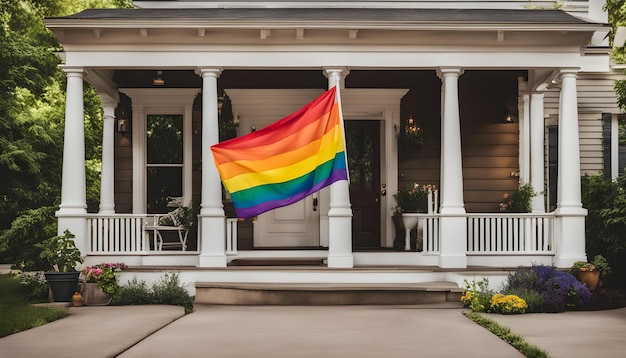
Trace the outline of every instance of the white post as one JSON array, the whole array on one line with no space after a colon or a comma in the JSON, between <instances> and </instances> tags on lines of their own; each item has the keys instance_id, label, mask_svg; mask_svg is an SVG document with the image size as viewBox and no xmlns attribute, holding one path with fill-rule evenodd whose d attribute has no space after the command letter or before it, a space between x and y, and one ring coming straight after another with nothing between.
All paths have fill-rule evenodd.
<instances>
[{"instance_id":1,"label":"white post","mask_svg":"<svg viewBox=\"0 0 626 358\"><path fill-rule=\"evenodd\" d=\"M353 267L352 240L352 212L349 194L349 181L341 180L330 185L330 198L328 215L329 237L329 251L327 263L328 267L336 267L349 268ZM336 68L334 69L325 69L325 74L328 78L329 82L329 88L336 86L340 99L340 94L339 90L342 86L342 80L347 74L346 68Z\"/></svg>"},{"instance_id":2,"label":"white post","mask_svg":"<svg viewBox=\"0 0 626 358\"><path fill-rule=\"evenodd\" d=\"M532 149L529 148L531 141L531 128L530 130L531 123L529 111L530 101L530 96L527 94L523 94L520 99L521 100L519 120L519 163L519 171L520 169L519 178L520 182L527 183L531 181L530 177L531 177L530 169L531 155L530 153Z\"/></svg>"},{"instance_id":3,"label":"white post","mask_svg":"<svg viewBox=\"0 0 626 358\"><path fill-rule=\"evenodd\" d=\"M579 127L578 121L577 90L576 80L578 69L561 69L561 88L559 109L558 148L558 178L556 220L556 249L555 266L561 268L570 267L575 261L586 260L585 245L585 217L587 213L586 209L582 208L581 197Z\"/></svg>"},{"instance_id":4,"label":"white post","mask_svg":"<svg viewBox=\"0 0 626 358\"><path fill-rule=\"evenodd\" d=\"M544 92L535 92L531 94L530 105L530 128L531 134L530 139L531 177L530 182L532 183L533 191L538 194L532 198L531 207L533 213L545 213L544 184L545 159L544 152L545 131L544 118Z\"/></svg>"},{"instance_id":5,"label":"white post","mask_svg":"<svg viewBox=\"0 0 626 358\"><path fill-rule=\"evenodd\" d=\"M111 214L115 213L114 191L114 151L115 141L114 137L115 127L115 108L118 102L104 94L99 94L101 98L104 112L103 121L102 150L101 186L100 195L100 201L99 214Z\"/></svg>"},{"instance_id":6,"label":"white post","mask_svg":"<svg viewBox=\"0 0 626 358\"><path fill-rule=\"evenodd\" d=\"M439 261L439 266L447 268L463 268L467 267L466 248L467 226L463 196L463 184L461 138L458 91L458 80L463 71L457 67L441 68L437 72L442 81L442 108L441 169L441 207L440 211L441 215L440 224L441 243Z\"/></svg>"},{"instance_id":7,"label":"white post","mask_svg":"<svg viewBox=\"0 0 626 358\"><path fill-rule=\"evenodd\" d=\"M209 146L219 143L217 79L221 73L221 69L213 68L200 68L196 71L203 78L202 101L202 184L200 220L200 228L201 250L199 261L199 267L227 267L227 262L225 251L225 241L226 237L225 222L225 215L222 202L222 188L221 181Z\"/></svg>"},{"instance_id":8,"label":"white post","mask_svg":"<svg viewBox=\"0 0 626 358\"><path fill-rule=\"evenodd\" d=\"M67 79L64 139L62 173L61 202L56 215L58 219L58 234L62 235L66 229L74 234L76 247L85 255L88 249L87 237L86 202L84 120L83 78L85 73L82 67L75 67L63 66Z\"/></svg>"}]
</instances>

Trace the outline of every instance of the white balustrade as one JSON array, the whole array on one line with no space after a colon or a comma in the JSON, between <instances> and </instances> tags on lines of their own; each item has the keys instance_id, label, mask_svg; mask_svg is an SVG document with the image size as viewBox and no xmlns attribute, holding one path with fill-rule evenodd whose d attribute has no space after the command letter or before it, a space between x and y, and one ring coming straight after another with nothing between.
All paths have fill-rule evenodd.
<instances>
[{"instance_id":1,"label":"white balustrade","mask_svg":"<svg viewBox=\"0 0 626 358\"><path fill-rule=\"evenodd\" d=\"M226 255L237 255L238 251L237 243L238 235L238 218L226 218Z\"/></svg>"},{"instance_id":2,"label":"white balustrade","mask_svg":"<svg viewBox=\"0 0 626 358\"><path fill-rule=\"evenodd\" d=\"M89 246L88 250L90 254L115 253L141 253L147 250L146 235L144 228L145 224L145 215L121 214L113 215L88 215L87 220L88 224Z\"/></svg>"},{"instance_id":3,"label":"white balustrade","mask_svg":"<svg viewBox=\"0 0 626 358\"><path fill-rule=\"evenodd\" d=\"M468 214L468 233L467 250L468 254L550 254L554 252L553 237L553 215L548 214Z\"/></svg>"}]
</instances>

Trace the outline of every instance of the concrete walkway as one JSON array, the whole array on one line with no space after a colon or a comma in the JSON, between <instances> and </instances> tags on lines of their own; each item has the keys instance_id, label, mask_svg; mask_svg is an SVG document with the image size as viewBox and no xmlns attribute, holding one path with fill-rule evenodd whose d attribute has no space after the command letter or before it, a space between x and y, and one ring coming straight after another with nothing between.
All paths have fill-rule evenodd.
<instances>
[{"instance_id":1,"label":"concrete walkway","mask_svg":"<svg viewBox=\"0 0 626 358\"><path fill-rule=\"evenodd\" d=\"M196 305L193 314L183 315L182 307L168 306L136 306L72 307L68 317L52 323L0 339L0 357L206 357L360 357L522 357L520 353L494 335L463 316L463 309L424 305L420 306L220 306ZM623 357L626 350L626 309L596 312L572 312L553 314L529 314L517 316L487 315L547 351L554 357Z\"/></svg>"}]
</instances>

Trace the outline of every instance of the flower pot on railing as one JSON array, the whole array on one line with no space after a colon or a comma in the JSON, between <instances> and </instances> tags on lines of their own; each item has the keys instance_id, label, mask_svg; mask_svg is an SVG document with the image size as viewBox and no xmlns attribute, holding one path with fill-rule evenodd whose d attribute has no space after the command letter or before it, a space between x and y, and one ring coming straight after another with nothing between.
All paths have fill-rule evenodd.
<instances>
[{"instance_id":1,"label":"flower pot on railing","mask_svg":"<svg viewBox=\"0 0 626 358\"><path fill-rule=\"evenodd\" d=\"M419 224L420 218L416 213L402 213L402 222L405 229L405 233L404 248L405 251L411 251L411 231L416 228L417 228L418 233L421 225Z\"/></svg>"}]
</instances>

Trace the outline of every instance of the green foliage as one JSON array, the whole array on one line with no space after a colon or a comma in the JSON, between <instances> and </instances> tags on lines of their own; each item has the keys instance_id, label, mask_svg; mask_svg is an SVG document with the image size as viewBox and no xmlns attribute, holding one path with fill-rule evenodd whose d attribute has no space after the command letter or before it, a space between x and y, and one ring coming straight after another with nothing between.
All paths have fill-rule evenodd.
<instances>
[{"instance_id":1,"label":"green foliage","mask_svg":"<svg viewBox=\"0 0 626 358\"><path fill-rule=\"evenodd\" d=\"M606 283L612 283L626 285L626 262L622 259L626 253L626 208L626 177L622 175L614 181L604 178L601 174L587 175L583 176L581 180L582 188L582 204L588 211L586 219L586 247L588 258L599 254L603 255L612 265L613 274L606 277Z\"/></svg>"},{"instance_id":2,"label":"green foliage","mask_svg":"<svg viewBox=\"0 0 626 358\"><path fill-rule=\"evenodd\" d=\"M500 211L515 213L527 213L531 211L531 201L533 197L537 195L534 191L530 182L526 184L521 184L518 188L513 191L511 195L507 194L504 194L502 203L500 203Z\"/></svg>"},{"instance_id":3,"label":"green foliage","mask_svg":"<svg viewBox=\"0 0 626 358\"><path fill-rule=\"evenodd\" d=\"M48 216L49 208L54 208L60 201L61 168L62 160L66 75L56 66L61 62L54 52L62 49L51 31L45 28L44 17L69 15L87 8L132 7L132 0L77 0L73 1L53 0L0 0L0 105L0 190L0 261L26 265L30 269L40 268L43 264L33 246L56 232L54 215ZM84 85L84 96L87 203L89 212L97 211L99 199L102 112L100 99L91 85Z\"/></svg>"},{"instance_id":4,"label":"green foliage","mask_svg":"<svg viewBox=\"0 0 626 358\"><path fill-rule=\"evenodd\" d=\"M541 294L533 289L515 288L509 288L501 291L506 294L513 294L519 297L525 301L527 305L526 312L543 312L543 307L544 299Z\"/></svg>"},{"instance_id":5,"label":"green foliage","mask_svg":"<svg viewBox=\"0 0 626 358\"><path fill-rule=\"evenodd\" d=\"M470 281L464 280L465 286L465 290L461 298L461 301L465 307L469 307L474 312L490 312L491 307L490 302L494 292L489 289L489 281L486 277L479 281L474 280Z\"/></svg>"},{"instance_id":6,"label":"green foliage","mask_svg":"<svg viewBox=\"0 0 626 358\"><path fill-rule=\"evenodd\" d=\"M398 147L402 149L409 150L415 150L420 148L423 143L424 139L424 131L421 127L416 124L414 120L411 115L407 121L404 131L402 131L397 135L398 143Z\"/></svg>"},{"instance_id":7,"label":"green foliage","mask_svg":"<svg viewBox=\"0 0 626 358\"><path fill-rule=\"evenodd\" d=\"M36 307L29 305L30 299L21 286L17 278L10 274L0 275L0 315L0 337L2 337L45 324L64 317L68 314L67 309Z\"/></svg>"},{"instance_id":8,"label":"green foliage","mask_svg":"<svg viewBox=\"0 0 626 358\"><path fill-rule=\"evenodd\" d=\"M114 295L121 289L118 283L118 276L123 270L127 268L127 265L123 263L104 263L85 267L81 272L86 283L97 283L99 288L106 293Z\"/></svg>"},{"instance_id":9,"label":"green foliage","mask_svg":"<svg viewBox=\"0 0 626 358\"><path fill-rule=\"evenodd\" d=\"M43 273L39 272L20 272L17 276L23 292L27 298L29 302L47 302L48 297L49 293L49 286L45 279Z\"/></svg>"},{"instance_id":10,"label":"green foliage","mask_svg":"<svg viewBox=\"0 0 626 358\"><path fill-rule=\"evenodd\" d=\"M397 205L394 210L397 213L426 212L428 204L428 196L429 190L434 190L434 186L430 184L425 185L421 185L417 183L413 183L413 184L401 189L395 194L393 196Z\"/></svg>"},{"instance_id":11,"label":"green foliage","mask_svg":"<svg viewBox=\"0 0 626 358\"><path fill-rule=\"evenodd\" d=\"M575 276L578 271L599 271L602 278L605 278L608 273L612 272L610 266L607 260L601 255L596 255L592 262L578 261L574 262L570 270L570 273Z\"/></svg>"},{"instance_id":12,"label":"green foliage","mask_svg":"<svg viewBox=\"0 0 626 358\"><path fill-rule=\"evenodd\" d=\"M154 300L152 292L145 281L140 281L135 277L125 285L121 286L119 291L113 296L112 305L137 305L152 304Z\"/></svg>"},{"instance_id":13,"label":"green foliage","mask_svg":"<svg viewBox=\"0 0 626 358\"><path fill-rule=\"evenodd\" d=\"M165 304L183 306L187 314L193 311L193 301L184 287L181 286L178 274L173 273L171 274L164 274L164 277L159 281L153 285L152 289L155 299L155 303L160 304Z\"/></svg>"},{"instance_id":14,"label":"green foliage","mask_svg":"<svg viewBox=\"0 0 626 358\"><path fill-rule=\"evenodd\" d=\"M70 272L75 271L76 265L84 262L80 252L81 251L76 248L74 240L76 236L66 229L63 235L55 236L45 240L40 244L35 245L42 249L39 257L46 259L51 267L58 272Z\"/></svg>"},{"instance_id":15,"label":"green foliage","mask_svg":"<svg viewBox=\"0 0 626 358\"><path fill-rule=\"evenodd\" d=\"M43 270L48 268L46 261L39 257L41 250L36 245L57 233L57 227L55 217L55 213L56 207L48 206L38 208L29 210L24 212L14 220L10 228L0 233L0 257L4 257L5 262L10 262L14 263L14 268L28 271L35 270Z\"/></svg>"},{"instance_id":16,"label":"green foliage","mask_svg":"<svg viewBox=\"0 0 626 358\"><path fill-rule=\"evenodd\" d=\"M603 8L603 9L607 11L609 23L611 24L611 30L609 33L609 41L610 45L614 45L611 51L611 56L618 64L622 64L626 63L626 47L622 44L614 44L615 33L618 27L626 25L626 3L622 0L607 0ZM626 111L626 80L616 80L614 86L616 92L618 104L622 112Z\"/></svg>"},{"instance_id":17,"label":"green foliage","mask_svg":"<svg viewBox=\"0 0 626 358\"><path fill-rule=\"evenodd\" d=\"M501 326L496 322L490 319L485 317L479 313L471 312L467 313L462 313L468 318L485 328L503 340L508 343L519 351L526 357L546 358L549 357L547 352L527 342L522 336L515 334L508 328Z\"/></svg>"},{"instance_id":18,"label":"green foliage","mask_svg":"<svg viewBox=\"0 0 626 358\"><path fill-rule=\"evenodd\" d=\"M122 286L118 293L113 298L112 305L130 305L153 304L159 304L176 305L184 307L185 313L189 313L193 311L193 299L181 284L179 279L178 274L173 273L166 274L149 288L144 281L138 281L136 277L131 280L125 285Z\"/></svg>"},{"instance_id":19,"label":"green foliage","mask_svg":"<svg viewBox=\"0 0 626 358\"><path fill-rule=\"evenodd\" d=\"M626 232L626 178L620 176L615 182L605 178L600 174L586 174L581 178L582 188L582 202L584 207L588 209L588 214L586 224L587 246L587 251L596 254L602 252L607 255L622 252L626 249L626 241L623 233Z\"/></svg>"}]
</instances>

